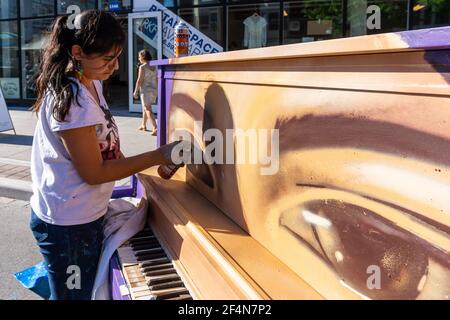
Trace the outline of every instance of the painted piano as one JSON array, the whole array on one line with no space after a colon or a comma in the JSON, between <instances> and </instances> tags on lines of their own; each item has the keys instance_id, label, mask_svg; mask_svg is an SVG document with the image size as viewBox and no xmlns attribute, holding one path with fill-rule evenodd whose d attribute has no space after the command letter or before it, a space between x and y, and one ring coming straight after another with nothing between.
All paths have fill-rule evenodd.
<instances>
[{"instance_id":1,"label":"painted piano","mask_svg":"<svg viewBox=\"0 0 450 320\"><path fill-rule=\"evenodd\" d=\"M171 142L182 132L189 137L206 153L212 144L222 143L235 152L222 163L201 162L187 166L168 181L160 179L154 167L141 173L138 177L150 206L147 224L165 256L147 256L149 260L162 259L173 276L168 281L180 285L168 298L193 299L450 299L450 27L438 28L274 47L158 61L152 63L159 68L159 145ZM137 259L133 267L143 272L137 285L119 279L127 271L121 265L120 251L111 264L112 291L114 298L165 298L151 293L151 274L145 274L145 263ZM251 146L260 155L268 149L273 161L235 161L245 153L249 157ZM249 143L243 147L229 130L243 132ZM222 133L223 139L208 139L208 132ZM146 295L135 294L135 288L146 291Z\"/></svg>"}]
</instances>

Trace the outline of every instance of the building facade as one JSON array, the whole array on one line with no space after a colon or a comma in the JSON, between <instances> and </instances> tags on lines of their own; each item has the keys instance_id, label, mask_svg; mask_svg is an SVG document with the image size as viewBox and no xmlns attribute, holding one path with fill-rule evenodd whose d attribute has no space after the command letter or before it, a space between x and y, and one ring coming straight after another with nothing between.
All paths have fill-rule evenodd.
<instances>
[{"instance_id":1,"label":"building facade","mask_svg":"<svg viewBox=\"0 0 450 320\"><path fill-rule=\"evenodd\" d=\"M223 47L224 51L228 51L330 39L377 33L392 32L450 25L450 0L307 0L285 1L223 0L159 0L159 2ZM65 14L69 5L77 5L82 10L96 8L114 12L126 24L128 14L148 10L149 0L0 0L0 84L8 104L31 104L35 99L35 93L33 89L33 76L38 65L41 50L51 23L57 16ZM126 83L127 68L121 68L116 76L117 82ZM120 65L127 65L126 51ZM367 22L373 17L369 27Z\"/></svg>"}]
</instances>

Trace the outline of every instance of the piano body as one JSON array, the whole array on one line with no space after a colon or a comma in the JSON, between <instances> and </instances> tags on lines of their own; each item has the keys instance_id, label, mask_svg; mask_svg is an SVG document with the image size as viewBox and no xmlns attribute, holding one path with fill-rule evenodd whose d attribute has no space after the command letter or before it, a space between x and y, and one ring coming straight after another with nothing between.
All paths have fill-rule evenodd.
<instances>
[{"instance_id":1,"label":"piano body","mask_svg":"<svg viewBox=\"0 0 450 320\"><path fill-rule=\"evenodd\" d=\"M154 167L139 174L149 205L149 225L188 292L182 292L194 299L450 299L450 27L439 28L274 47L158 61L153 63L159 67L159 145L174 140L180 129L189 135L204 151L219 140L206 141L203 135L211 128L223 134L223 145L232 146L234 154L230 160L236 160L252 147L275 154L277 142L271 130L278 130L279 163L274 172L270 162L207 164L190 165L178 171L172 180L161 180ZM258 129L258 137L245 149L238 147L237 138L226 134L230 130L249 130ZM123 284L113 273L121 274L120 256L112 261L115 298L121 298L116 289Z\"/></svg>"}]
</instances>

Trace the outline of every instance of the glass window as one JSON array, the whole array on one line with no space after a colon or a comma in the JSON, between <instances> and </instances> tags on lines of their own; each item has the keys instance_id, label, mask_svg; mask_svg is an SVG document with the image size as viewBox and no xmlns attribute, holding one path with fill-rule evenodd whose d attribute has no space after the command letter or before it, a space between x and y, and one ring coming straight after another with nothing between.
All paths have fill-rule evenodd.
<instances>
[{"instance_id":1,"label":"glass window","mask_svg":"<svg viewBox=\"0 0 450 320\"><path fill-rule=\"evenodd\" d=\"M44 16L49 15L53 15L54 13L54 4L55 4L54 0L20 0L21 16L23 17Z\"/></svg>"},{"instance_id":2,"label":"glass window","mask_svg":"<svg viewBox=\"0 0 450 320\"><path fill-rule=\"evenodd\" d=\"M163 5L168 8L170 7L174 7L175 5L176 0L158 0L158 2L159 2Z\"/></svg>"},{"instance_id":3,"label":"glass window","mask_svg":"<svg viewBox=\"0 0 450 320\"><path fill-rule=\"evenodd\" d=\"M130 0L99 0L99 8L106 11L127 11L132 10L132 1ZM115 7L114 9L110 9L110 5L111 5Z\"/></svg>"},{"instance_id":4,"label":"glass window","mask_svg":"<svg viewBox=\"0 0 450 320\"><path fill-rule=\"evenodd\" d=\"M443 26L450 25L450 1L434 0L420 0L416 1L413 1L413 29L423 28L427 28L439 26Z\"/></svg>"},{"instance_id":5,"label":"glass window","mask_svg":"<svg viewBox=\"0 0 450 320\"><path fill-rule=\"evenodd\" d=\"M19 67L18 48L18 26L16 21L5 21L0 23L0 31L1 29L0 38L1 43L0 50L0 82L5 98L10 99L20 99Z\"/></svg>"},{"instance_id":6,"label":"glass window","mask_svg":"<svg viewBox=\"0 0 450 320\"><path fill-rule=\"evenodd\" d=\"M178 15L183 19L201 32L220 45L223 46L222 17L222 7L209 7L207 8L202 8L180 9Z\"/></svg>"},{"instance_id":7,"label":"glass window","mask_svg":"<svg viewBox=\"0 0 450 320\"><path fill-rule=\"evenodd\" d=\"M342 37L343 33L342 18L342 1L324 0L316 0L312 1L298 1L285 3L283 12L284 20L283 44L316 41Z\"/></svg>"},{"instance_id":8,"label":"glass window","mask_svg":"<svg viewBox=\"0 0 450 320\"><path fill-rule=\"evenodd\" d=\"M67 8L72 5L76 5L83 11L96 8L96 0L58 0L57 4L57 8L58 14L66 14L67 12Z\"/></svg>"},{"instance_id":9,"label":"glass window","mask_svg":"<svg viewBox=\"0 0 450 320\"><path fill-rule=\"evenodd\" d=\"M48 34L48 30L54 19L34 19L30 20L25 20L21 22L21 46L22 71L23 99L32 99L36 97L34 87L34 77L39 65L41 49L44 48Z\"/></svg>"},{"instance_id":10,"label":"glass window","mask_svg":"<svg viewBox=\"0 0 450 320\"><path fill-rule=\"evenodd\" d=\"M228 29L227 49L228 51L250 48L255 48L278 45L280 44L279 28L280 26L280 15L279 13L280 7L279 3L265 3L267 4L245 5L239 5L229 6L227 13Z\"/></svg>"},{"instance_id":11,"label":"glass window","mask_svg":"<svg viewBox=\"0 0 450 320\"><path fill-rule=\"evenodd\" d=\"M178 0L178 4L180 7L187 6L208 5L217 4L218 4L222 1L220 0Z\"/></svg>"},{"instance_id":12,"label":"glass window","mask_svg":"<svg viewBox=\"0 0 450 320\"><path fill-rule=\"evenodd\" d=\"M353 36L391 32L402 31L407 29L408 9L408 0L348 0L348 18L347 23L349 36ZM378 6L379 10L380 28L370 29L368 28L367 23L369 18L374 17L374 12L367 14L366 12L367 8L372 5Z\"/></svg>"},{"instance_id":13,"label":"glass window","mask_svg":"<svg viewBox=\"0 0 450 320\"><path fill-rule=\"evenodd\" d=\"M17 4L16 0L1 0L0 3L0 19L7 19L16 18L17 16Z\"/></svg>"}]
</instances>

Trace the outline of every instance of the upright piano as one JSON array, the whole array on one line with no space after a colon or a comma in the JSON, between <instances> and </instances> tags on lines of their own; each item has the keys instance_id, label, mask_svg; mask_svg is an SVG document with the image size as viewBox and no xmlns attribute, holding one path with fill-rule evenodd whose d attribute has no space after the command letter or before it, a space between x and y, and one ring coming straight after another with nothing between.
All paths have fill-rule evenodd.
<instances>
[{"instance_id":1,"label":"upright piano","mask_svg":"<svg viewBox=\"0 0 450 320\"><path fill-rule=\"evenodd\" d=\"M450 299L450 27L438 28L307 43L156 61L159 79L158 140L160 145L176 140L181 132L193 141L206 154L223 159L222 163L208 164L204 161L179 170L171 180L161 180L154 167L137 175L149 204L148 227L121 248L111 262L111 286L114 299ZM212 150L221 144L231 149L221 157Z\"/></svg>"}]
</instances>

